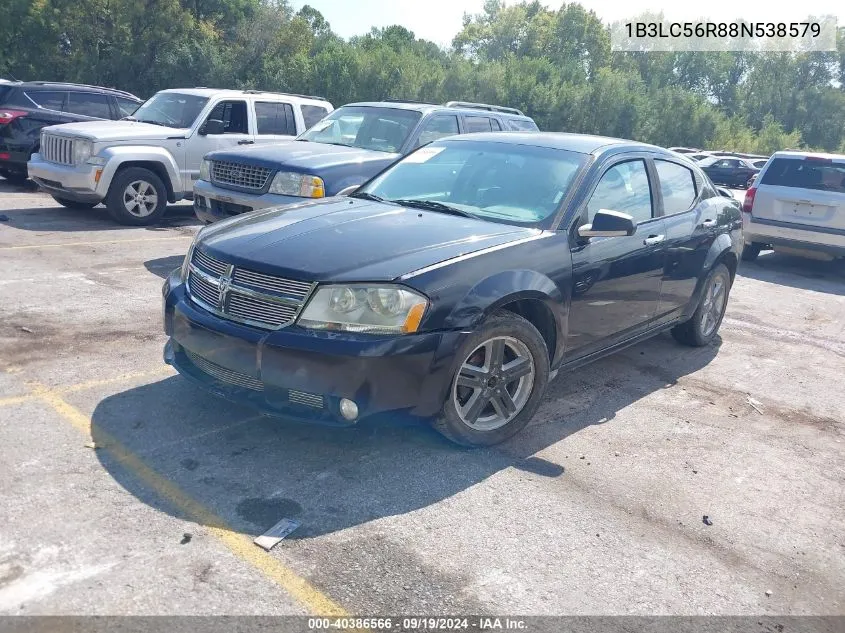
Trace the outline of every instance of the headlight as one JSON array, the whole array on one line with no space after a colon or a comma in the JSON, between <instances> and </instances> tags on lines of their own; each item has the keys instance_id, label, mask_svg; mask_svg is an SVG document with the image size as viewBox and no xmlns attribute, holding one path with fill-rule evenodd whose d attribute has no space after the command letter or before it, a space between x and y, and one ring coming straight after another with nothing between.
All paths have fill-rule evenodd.
<instances>
[{"instance_id":1,"label":"headlight","mask_svg":"<svg viewBox=\"0 0 845 633\"><path fill-rule=\"evenodd\" d=\"M210 175L211 169L211 161L203 159L200 166L199 179L206 181L211 181Z\"/></svg>"},{"instance_id":2,"label":"headlight","mask_svg":"<svg viewBox=\"0 0 845 633\"><path fill-rule=\"evenodd\" d=\"M91 141L83 139L74 139L73 146L73 156L74 164L77 165L84 163L92 156L93 144Z\"/></svg>"},{"instance_id":3,"label":"headlight","mask_svg":"<svg viewBox=\"0 0 845 633\"><path fill-rule=\"evenodd\" d=\"M356 285L334 285L320 287L304 309L297 322L300 326L315 329L382 334L395 334L412 333L417 331L428 304L427 298L403 287L384 285L380 286Z\"/></svg>"},{"instance_id":4,"label":"headlight","mask_svg":"<svg viewBox=\"0 0 845 633\"><path fill-rule=\"evenodd\" d=\"M321 198L325 196L325 187L322 179L316 176L301 174L293 172L278 172L272 182L269 189L269 193L279 194L309 198Z\"/></svg>"}]
</instances>

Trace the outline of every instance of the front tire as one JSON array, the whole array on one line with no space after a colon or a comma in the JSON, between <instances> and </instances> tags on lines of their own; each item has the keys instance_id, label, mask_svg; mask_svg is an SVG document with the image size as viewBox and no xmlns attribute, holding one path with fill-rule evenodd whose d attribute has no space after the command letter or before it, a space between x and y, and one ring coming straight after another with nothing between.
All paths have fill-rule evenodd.
<instances>
[{"instance_id":1,"label":"front tire","mask_svg":"<svg viewBox=\"0 0 845 633\"><path fill-rule=\"evenodd\" d=\"M160 177L148 169L137 167L131 167L117 173L112 182L105 202L110 215L119 223L132 226L144 226L156 223L165 213L167 202L167 190Z\"/></svg>"},{"instance_id":2,"label":"front tire","mask_svg":"<svg viewBox=\"0 0 845 633\"><path fill-rule=\"evenodd\" d=\"M458 352L447 397L440 412L433 421L434 428L449 439L458 444L471 447L494 445L508 439L526 426L538 408L549 379L549 353L543 337L531 323L519 315L503 310L495 313L472 334Z\"/></svg>"},{"instance_id":3,"label":"front tire","mask_svg":"<svg viewBox=\"0 0 845 633\"><path fill-rule=\"evenodd\" d=\"M731 276L727 267L720 263L713 268L706 280L698 307L689 320L671 329L674 338L679 342L686 345L698 347L709 345L715 338L725 313L731 282Z\"/></svg>"},{"instance_id":4,"label":"front tire","mask_svg":"<svg viewBox=\"0 0 845 633\"><path fill-rule=\"evenodd\" d=\"M54 200L63 206L70 209L81 210L85 210L94 208L98 203L76 201L62 198L56 196L52 196Z\"/></svg>"}]
</instances>

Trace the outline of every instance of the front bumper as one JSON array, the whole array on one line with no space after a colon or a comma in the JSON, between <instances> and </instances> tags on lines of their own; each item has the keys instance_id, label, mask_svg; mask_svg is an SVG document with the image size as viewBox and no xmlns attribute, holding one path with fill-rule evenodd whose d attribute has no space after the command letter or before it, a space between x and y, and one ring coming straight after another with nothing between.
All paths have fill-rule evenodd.
<instances>
[{"instance_id":1,"label":"front bumper","mask_svg":"<svg viewBox=\"0 0 845 633\"><path fill-rule=\"evenodd\" d=\"M43 160L40 154L36 152L28 163L29 177L43 189L53 195L71 200L82 202L99 202L103 200L107 192L101 188L97 180L97 171L103 172L104 167L95 165L85 164L69 166L53 163Z\"/></svg>"},{"instance_id":2,"label":"front bumper","mask_svg":"<svg viewBox=\"0 0 845 633\"><path fill-rule=\"evenodd\" d=\"M845 256L845 231L838 229L828 229L824 227L815 227L788 222L755 218L753 214L743 213L743 235L746 243L758 243L823 253L837 257Z\"/></svg>"},{"instance_id":3,"label":"front bumper","mask_svg":"<svg viewBox=\"0 0 845 633\"><path fill-rule=\"evenodd\" d=\"M271 332L235 323L213 315L192 303L187 297L177 270L164 284L164 326L169 339L164 352L165 361L186 377L217 395L255 408L267 414L326 424L348 425L378 413L402 410L423 417L434 415L440 409L450 385L455 352L466 334L459 332L437 332L399 336L372 336L307 330L294 325ZM355 401L360 415L350 422L340 414L339 404L342 398Z\"/></svg>"},{"instance_id":4,"label":"front bumper","mask_svg":"<svg viewBox=\"0 0 845 633\"><path fill-rule=\"evenodd\" d=\"M218 187L207 181L199 180L194 183L194 212L200 220L207 223L211 223L250 211L289 204L305 202L310 199L269 193L258 194L246 193Z\"/></svg>"}]
</instances>

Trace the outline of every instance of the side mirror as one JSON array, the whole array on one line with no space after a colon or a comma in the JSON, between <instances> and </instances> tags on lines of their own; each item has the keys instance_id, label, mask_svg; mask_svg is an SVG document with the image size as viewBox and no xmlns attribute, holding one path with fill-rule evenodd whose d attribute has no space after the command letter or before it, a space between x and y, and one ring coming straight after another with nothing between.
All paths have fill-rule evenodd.
<instances>
[{"instance_id":1,"label":"side mirror","mask_svg":"<svg viewBox=\"0 0 845 633\"><path fill-rule=\"evenodd\" d=\"M732 193L728 190L724 188L718 187L716 189L720 196L729 198L733 199L734 197Z\"/></svg>"},{"instance_id":2,"label":"side mirror","mask_svg":"<svg viewBox=\"0 0 845 633\"><path fill-rule=\"evenodd\" d=\"M350 185L339 191L335 196L347 196L356 191L359 187L359 185Z\"/></svg>"},{"instance_id":3,"label":"side mirror","mask_svg":"<svg viewBox=\"0 0 845 633\"><path fill-rule=\"evenodd\" d=\"M592 224L581 225L578 229L578 235L583 238L596 237L608 237L631 236L636 232L636 223L631 215L616 211L605 209L601 209L595 214Z\"/></svg>"},{"instance_id":4,"label":"side mirror","mask_svg":"<svg viewBox=\"0 0 845 633\"><path fill-rule=\"evenodd\" d=\"M223 134L225 129L223 121L216 119L208 119L201 127L199 131L199 135L216 135Z\"/></svg>"}]
</instances>

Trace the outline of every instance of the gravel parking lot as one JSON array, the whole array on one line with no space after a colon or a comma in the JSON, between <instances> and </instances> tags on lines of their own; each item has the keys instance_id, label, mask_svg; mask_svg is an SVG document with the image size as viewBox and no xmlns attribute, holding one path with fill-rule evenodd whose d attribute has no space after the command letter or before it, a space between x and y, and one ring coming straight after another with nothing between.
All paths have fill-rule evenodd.
<instances>
[{"instance_id":1,"label":"gravel parking lot","mask_svg":"<svg viewBox=\"0 0 845 633\"><path fill-rule=\"evenodd\" d=\"M161 286L164 275L179 265L197 227L188 205L174 205L160 228L128 228L114 225L102 210L79 212L58 207L48 195L0 183L0 264L0 614L300 614L309 613L692 614L845 614L845 391L845 266L769 254L740 267L718 345L697 349L678 347L667 334L555 380L530 428L496 449L460 450L427 428L400 418L344 430L303 426L264 417L209 396L175 375L162 361ZM300 529L267 554L251 540L284 516L302 521Z\"/></svg>"}]
</instances>

